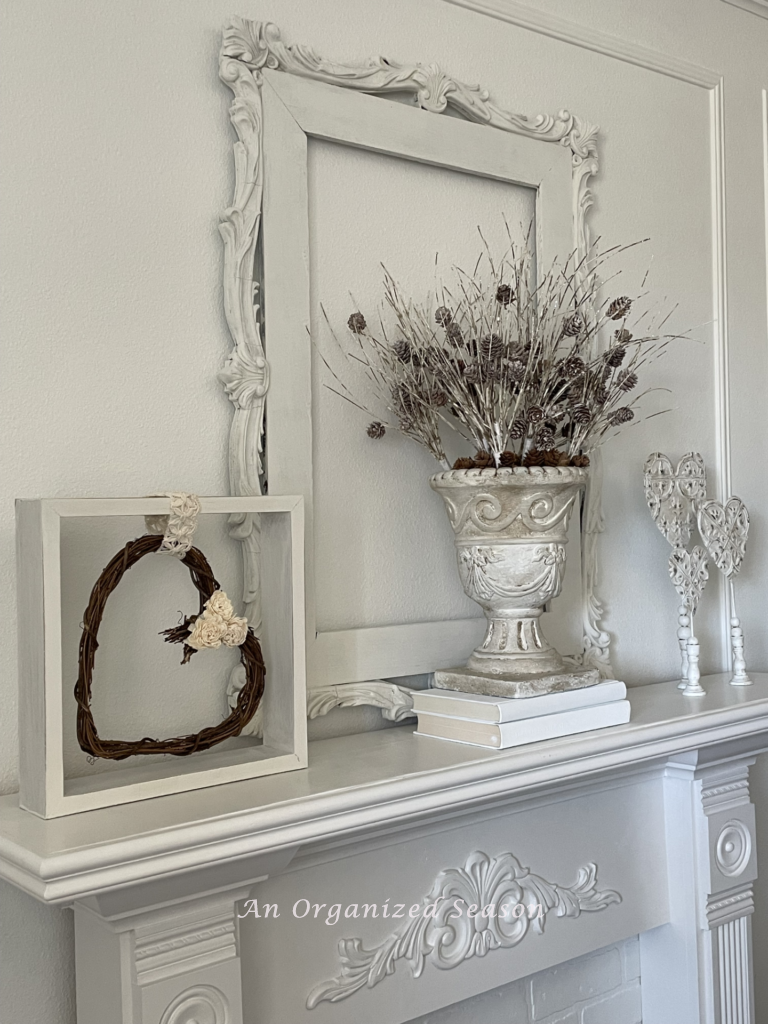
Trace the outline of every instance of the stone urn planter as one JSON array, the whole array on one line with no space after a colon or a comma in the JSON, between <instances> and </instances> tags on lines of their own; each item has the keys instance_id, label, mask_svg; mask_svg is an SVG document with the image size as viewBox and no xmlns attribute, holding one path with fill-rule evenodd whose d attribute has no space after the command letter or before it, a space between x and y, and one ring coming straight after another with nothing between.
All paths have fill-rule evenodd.
<instances>
[{"instance_id":1,"label":"stone urn planter","mask_svg":"<svg viewBox=\"0 0 768 1024\"><path fill-rule=\"evenodd\" d=\"M516 468L452 470L432 476L430 486L443 497L454 533L460 577L466 594L483 608L488 621L486 636L464 667L435 672L436 687L508 697L526 697L589 686L600 682L597 670L570 668L543 635L540 620L545 604L559 596L565 567L568 523L590 472L584 468Z\"/></svg>"}]
</instances>

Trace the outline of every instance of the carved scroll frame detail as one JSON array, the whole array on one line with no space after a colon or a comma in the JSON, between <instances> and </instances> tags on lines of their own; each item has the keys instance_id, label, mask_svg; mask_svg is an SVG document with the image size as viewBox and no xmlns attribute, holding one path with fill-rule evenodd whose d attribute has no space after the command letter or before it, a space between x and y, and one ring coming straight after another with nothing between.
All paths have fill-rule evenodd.
<instances>
[{"instance_id":1,"label":"carved scroll frame detail","mask_svg":"<svg viewBox=\"0 0 768 1024\"><path fill-rule=\"evenodd\" d=\"M588 253L591 244L587 216L593 200L588 181L598 171L597 128L566 110L532 117L507 112L490 101L488 91L450 77L437 65L401 65L379 57L351 65L325 60L308 47L284 44L276 25L236 18L225 28L220 55L220 78L234 93L229 115L238 140L234 144L235 183L233 200L222 216L220 230L224 243L224 302L233 348L219 376L234 407L229 444L230 491L237 496L262 494L265 464L265 405L269 384L269 370L262 339L259 249L263 191L261 71L265 68L373 95L412 93L421 109L440 115L449 108L469 121L569 148L572 158L573 243L580 259ZM583 651L571 661L596 668L610 677L610 636L601 626L603 607L597 596L597 540L604 527L601 508L602 476L600 456L597 452L582 509L582 607ZM367 704L382 708L385 716L397 720L410 715L411 700L409 690L380 679L312 688L308 697L310 718L325 714L334 707ZM259 568L260 532L257 515L232 518L229 533L242 543L245 614L257 630L261 620ZM241 682L236 669L230 681L230 699L234 699Z\"/></svg>"}]
</instances>

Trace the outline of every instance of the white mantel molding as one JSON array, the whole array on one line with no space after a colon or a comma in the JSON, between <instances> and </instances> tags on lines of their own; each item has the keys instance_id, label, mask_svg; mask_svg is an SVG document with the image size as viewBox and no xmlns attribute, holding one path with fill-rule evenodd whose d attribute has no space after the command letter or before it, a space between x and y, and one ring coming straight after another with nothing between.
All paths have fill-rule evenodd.
<instances>
[{"instance_id":1,"label":"white mantel molding","mask_svg":"<svg viewBox=\"0 0 768 1024\"><path fill-rule=\"evenodd\" d=\"M631 688L632 720L626 725L499 752L414 737L412 726L313 742L310 746L310 767L304 771L160 798L133 805L89 811L60 820L43 821L19 808L17 796L0 797L0 876L46 903L63 904L120 890L128 904L126 887L139 887L178 878L189 892L195 891L194 873L253 858L256 878L269 873L256 864L259 858L276 857L277 853L419 821L447 811L458 813L499 801L508 801L554 791L614 773L641 769L687 751L710 749L725 758L768 751L768 674L755 673L755 684L747 692L728 686L728 674L702 678L707 694L695 701L683 701L674 682ZM250 877L243 869L236 884Z\"/></svg>"},{"instance_id":2,"label":"white mantel molding","mask_svg":"<svg viewBox=\"0 0 768 1024\"><path fill-rule=\"evenodd\" d=\"M756 864L754 808L749 799L749 767L768 746L768 674L758 674L748 692L730 687L727 674L703 679L708 694L694 702L683 700L674 682L632 689L633 721L623 726L498 752L413 736L412 726L315 742L309 769L45 821L20 809L15 797L0 798L0 876L46 903L75 906L79 1024L186 1024L197 1019L217 1024L241 1024L258 991L244 986L241 958L268 955L282 928L291 928L290 904L335 872L342 889L373 860L390 877L385 894L400 884L420 906L427 891L442 893L450 879L474 879L478 893L486 892L480 876L508 867L509 883L551 892L546 932L517 941L462 956L446 979L442 961L422 945L423 970L400 977L436 1006L459 973L480 991L566 959L642 931L643 1024L670 1024L670 979L674 976L674 1024L754 1024L750 920ZM377 1019L397 1021L398 985L349 985L333 956L340 936L320 923L319 935L299 928L295 939L317 953L296 954L304 972L295 990L308 1024L347 1024L379 1009ZM407 937L376 922L350 921L340 934L367 957L408 957ZM282 922L243 921L238 900L269 897L282 884ZM439 859L425 881L417 858L402 852L410 842L417 851L432 843ZM565 847L552 862L552 839L569 819L568 836L581 852ZM516 853L460 854L462 834L473 846ZM615 829L636 838L617 851ZM254 931L263 927L264 948L254 954ZM571 878L588 865L573 887L547 882ZM573 913L558 914L561 902L575 901Z\"/></svg>"}]
</instances>

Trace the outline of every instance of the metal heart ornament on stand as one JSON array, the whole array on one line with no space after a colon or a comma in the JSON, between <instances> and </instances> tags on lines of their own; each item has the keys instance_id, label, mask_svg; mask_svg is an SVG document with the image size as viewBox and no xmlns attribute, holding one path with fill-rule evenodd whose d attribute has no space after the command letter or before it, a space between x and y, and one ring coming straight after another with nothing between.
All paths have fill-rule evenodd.
<instances>
[{"instance_id":1,"label":"metal heart ornament on stand","mask_svg":"<svg viewBox=\"0 0 768 1024\"><path fill-rule=\"evenodd\" d=\"M738 497L731 497L724 505L714 500L707 501L698 509L698 523L699 531L709 554L718 569L730 580L739 572L746 552L746 545L750 523L748 509Z\"/></svg>"},{"instance_id":2,"label":"metal heart ornament on stand","mask_svg":"<svg viewBox=\"0 0 768 1024\"><path fill-rule=\"evenodd\" d=\"M723 505L713 499L704 503L698 509L698 525L701 536L712 559L719 570L729 580L731 592L731 610L730 627L733 675L730 681L732 685L741 686L751 685L752 681L747 674L744 656L744 634L736 611L734 579L739 572L745 555L750 522L747 508L738 497L732 497Z\"/></svg>"},{"instance_id":3,"label":"metal heart ornament on stand","mask_svg":"<svg viewBox=\"0 0 768 1024\"><path fill-rule=\"evenodd\" d=\"M655 523L671 545L676 548L684 548L690 541L695 522L691 507L706 498L706 469L701 455L695 452L686 453L674 468L669 458L661 452L649 455L644 467L644 484L646 501Z\"/></svg>"},{"instance_id":4,"label":"metal heart ornament on stand","mask_svg":"<svg viewBox=\"0 0 768 1024\"><path fill-rule=\"evenodd\" d=\"M700 645L693 631L693 618L709 577L707 556L703 548L697 545L690 552L683 548L676 548L669 557L669 572L673 583L682 600L682 609L685 613L685 645L684 684L681 688L684 696L702 696L705 692L700 683L699 657Z\"/></svg>"},{"instance_id":5,"label":"metal heart ornament on stand","mask_svg":"<svg viewBox=\"0 0 768 1024\"><path fill-rule=\"evenodd\" d=\"M676 548L669 557L669 574L677 591L690 611L694 615L709 577L707 555L704 549L697 545L690 551L680 548Z\"/></svg>"}]
</instances>

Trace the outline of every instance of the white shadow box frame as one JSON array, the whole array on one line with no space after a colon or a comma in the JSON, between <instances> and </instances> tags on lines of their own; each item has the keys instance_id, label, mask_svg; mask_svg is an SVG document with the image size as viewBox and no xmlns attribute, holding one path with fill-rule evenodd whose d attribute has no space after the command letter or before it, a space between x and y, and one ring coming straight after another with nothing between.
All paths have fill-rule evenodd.
<instances>
[{"instance_id":1,"label":"white shadow box frame","mask_svg":"<svg viewBox=\"0 0 768 1024\"><path fill-rule=\"evenodd\" d=\"M161 761L69 779L65 778L63 740L63 687L72 685L78 665L65 680L62 661L61 521L66 518L168 515L168 498L45 499L16 502L19 630L20 805L41 817L48 818L307 767L304 578L304 516L302 496L259 497L202 497L200 515L228 514L233 533L242 522L258 529L262 541L258 564L265 608L259 631L266 667L262 744L251 736L233 749L214 748L188 757L169 756Z\"/></svg>"},{"instance_id":2,"label":"white shadow box frame","mask_svg":"<svg viewBox=\"0 0 768 1024\"><path fill-rule=\"evenodd\" d=\"M403 66L377 57L356 65L329 62L305 47L285 45L273 24L235 19L224 31L219 75L235 95L229 113L239 140L235 143L235 195L219 226L225 243L224 283L225 309L234 347L220 376L235 407L230 444L230 475L234 493L254 493L262 488L265 455L269 490L303 494L307 517L307 560L308 714L312 718L337 706L369 704L382 708L386 717L397 720L413 713L409 691L384 679L423 673L464 661L483 633L484 620L475 618L316 632L313 550L313 492L308 189L306 176L309 137L534 189L537 257L543 264L574 251L582 258L591 245L585 216L593 200L587 184L598 168L595 127L566 111L532 118L504 111L490 101L486 90L452 79L436 65ZM602 529L600 456L593 459L591 482L582 506L581 527L583 646L570 660L595 667L610 676L610 638L601 625L602 607L595 593L597 536ZM414 106L379 98L406 94L414 96ZM245 548L257 549L259 537L244 531ZM257 596L259 579L253 578L250 590ZM245 557L246 571L259 560Z\"/></svg>"}]
</instances>

